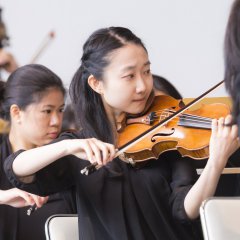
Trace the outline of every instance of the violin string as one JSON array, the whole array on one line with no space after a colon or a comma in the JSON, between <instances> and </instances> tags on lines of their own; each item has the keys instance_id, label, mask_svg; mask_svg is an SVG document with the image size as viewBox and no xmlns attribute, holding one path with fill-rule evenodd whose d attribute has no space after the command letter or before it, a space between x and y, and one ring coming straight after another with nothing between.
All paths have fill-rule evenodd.
<instances>
[{"instance_id":1,"label":"violin string","mask_svg":"<svg viewBox=\"0 0 240 240\"><path fill-rule=\"evenodd\" d=\"M202 120L204 121L193 119L195 118L181 118L179 119L183 121L190 121L194 122L199 123L211 124L212 121L208 121ZM178 122L179 120L176 120L179 118L174 118L172 119L176 119L175 122ZM153 118L158 120L159 118L160 117L155 117ZM165 119L160 119L163 120Z\"/></svg>"},{"instance_id":2,"label":"violin string","mask_svg":"<svg viewBox=\"0 0 240 240\"><path fill-rule=\"evenodd\" d=\"M172 120L171 123L175 123L179 125L180 126L191 127L195 127L204 128L211 129L211 122L207 122L203 121L202 122L194 120L195 119L188 119L186 122L184 119L184 121L180 119L180 121L176 119L177 120Z\"/></svg>"},{"instance_id":3,"label":"violin string","mask_svg":"<svg viewBox=\"0 0 240 240\"><path fill-rule=\"evenodd\" d=\"M176 117L179 119L175 121L173 120L172 122L176 123L180 126L188 127L192 127L206 129L211 129L211 125L212 119L210 118L189 114L183 113L185 114L180 114L180 117ZM153 117L153 119L159 119L160 122L174 113L175 111L167 109L163 109L163 110L156 111ZM155 114L158 113L160 114Z\"/></svg>"},{"instance_id":4,"label":"violin string","mask_svg":"<svg viewBox=\"0 0 240 240\"><path fill-rule=\"evenodd\" d=\"M179 123L179 119L175 118L175 120L171 120L171 123L177 123L175 124ZM210 127L211 123L212 122L201 122L204 124L208 124ZM196 121L191 121L194 122L197 124L197 123L202 124L200 122Z\"/></svg>"},{"instance_id":5,"label":"violin string","mask_svg":"<svg viewBox=\"0 0 240 240\"><path fill-rule=\"evenodd\" d=\"M180 119L193 120L201 122L210 123L212 122L212 119L210 118L199 116L191 114L180 114ZM161 116L163 117L162 121L165 118L170 116L170 115L176 111L166 110L161 110L163 111L158 111L155 113L161 113L158 115L159 114L155 114L154 118L160 118ZM164 116L163 114L165 113L166 115ZM168 113L172 113L170 114Z\"/></svg>"},{"instance_id":6,"label":"violin string","mask_svg":"<svg viewBox=\"0 0 240 240\"><path fill-rule=\"evenodd\" d=\"M184 114L180 114L180 116L188 116L193 118L200 119L205 120L203 119L210 121L212 121L212 118L205 117L196 115L183 113ZM163 110L161 110L154 112L156 113L160 113L160 114L164 113L168 114L168 116L172 115L168 113L172 113L172 114L176 112L177 111L166 109Z\"/></svg>"}]
</instances>

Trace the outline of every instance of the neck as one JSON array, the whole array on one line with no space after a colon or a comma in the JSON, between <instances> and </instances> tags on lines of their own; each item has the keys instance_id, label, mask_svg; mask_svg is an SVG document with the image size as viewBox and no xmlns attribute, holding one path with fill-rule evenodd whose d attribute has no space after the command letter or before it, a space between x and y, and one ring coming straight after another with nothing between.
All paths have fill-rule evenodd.
<instances>
[{"instance_id":1,"label":"neck","mask_svg":"<svg viewBox=\"0 0 240 240\"><path fill-rule=\"evenodd\" d=\"M104 98L102 98L103 104L107 115L112 127L115 141L115 144L117 144L118 134L118 129L119 119L122 118L123 115L127 115L123 112L117 111L115 110L111 107L105 102Z\"/></svg>"},{"instance_id":2,"label":"neck","mask_svg":"<svg viewBox=\"0 0 240 240\"><path fill-rule=\"evenodd\" d=\"M12 149L13 152L17 151L21 149L28 150L33 148L36 147L35 145L27 141L24 138L20 132L15 129L12 126L9 133L9 139Z\"/></svg>"}]
</instances>

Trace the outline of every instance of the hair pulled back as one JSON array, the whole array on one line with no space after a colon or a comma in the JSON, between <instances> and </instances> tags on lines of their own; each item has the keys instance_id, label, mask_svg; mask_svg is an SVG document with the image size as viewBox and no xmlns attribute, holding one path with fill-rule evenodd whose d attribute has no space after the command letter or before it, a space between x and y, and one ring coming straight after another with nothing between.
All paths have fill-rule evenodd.
<instances>
[{"instance_id":1,"label":"hair pulled back","mask_svg":"<svg viewBox=\"0 0 240 240\"><path fill-rule=\"evenodd\" d=\"M61 80L58 76L45 66L37 64L30 64L21 67L14 71L9 77L6 83L1 82L0 87L0 117L6 120L10 120L10 109L11 105L16 104L20 109L24 110L29 105L36 102L40 101L43 96L49 89L54 88L59 89L65 97L65 89Z\"/></svg>"},{"instance_id":2,"label":"hair pulled back","mask_svg":"<svg viewBox=\"0 0 240 240\"><path fill-rule=\"evenodd\" d=\"M77 120L79 125L82 128L84 137L95 137L105 142L114 143L114 137L113 137L111 125L105 111L102 101L101 96L93 90L91 88L88 83L89 76L92 75L97 79L101 81L103 80L103 75L105 68L109 65L110 61L109 55L114 51L130 43L138 45L142 47L147 51L140 38L133 34L129 29L121 27L110 27L97 30L87 40L83 47L83 52L81 60L81 64L73 78L70 87L70 95L75 111Z\"/></svg>"}]
</instances>

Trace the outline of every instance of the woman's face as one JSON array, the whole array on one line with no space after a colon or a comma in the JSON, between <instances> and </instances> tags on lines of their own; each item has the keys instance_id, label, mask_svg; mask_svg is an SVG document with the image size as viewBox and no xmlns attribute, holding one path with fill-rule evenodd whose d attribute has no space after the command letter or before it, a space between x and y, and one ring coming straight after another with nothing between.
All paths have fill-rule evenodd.
<instances>
[{"instance_id":1,"label":"woman's face","mask_svg":"<svg viewBox=\"0 0 240 240\"><path fill-rule=\"evenodd\" d=\"M58 89L51 88L46 94L45 93L39 102L31 104L23 111L21 111L20 116L20 120L18 125L19 127L20 133L24 142L30 144L37 145L35 146L40 146L48 143L54 139L58 136L61 130L63 114L64 106L64 97L62 92Z\"/></svg>"},{"instance_id":2,"label":"woman's face","mask_svg":"<svg viewBox=\"0 0 240 240\"><path fill-rule=\"evenodd\" d=\"M153 86L153 81L150 69L150 64L147 53L144 48L138 45L132 44L128 44L123 47L115 51L109 55L109 61L110 63L107 67L104 72L102 84L102 95L104 102L108 104L113 110L117 114L124 112L133 114L140 113L144 108L147 100L152 90Z\"/></svg>"}]
</instances>

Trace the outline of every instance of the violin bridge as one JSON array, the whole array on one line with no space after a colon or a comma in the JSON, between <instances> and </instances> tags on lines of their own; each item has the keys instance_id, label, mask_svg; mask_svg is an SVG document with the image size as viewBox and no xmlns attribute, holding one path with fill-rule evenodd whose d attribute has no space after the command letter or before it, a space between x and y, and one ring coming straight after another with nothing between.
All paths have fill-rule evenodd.
<instances>
[{"instance_id":1,"label":"violin bridge","mask_svg":"<svg viewBox=\"0 0 240 240\"><path fill-rule=\"evenodd\" d=\"M156 112L152 112L150 113L146 116L144 117L146 118L142 118L142 123L149 125L151 125L154 121L155 116L156 118Z\"/></svg>"},{"instance_id":2,"label":"violin bridge","mask_svg":"<svg viewBox=\"0 0 240 240\"><path fill-rule=\"evenodd\" d=\"M156 112L152 112L147 115L141 116L142 117L131 118L127 119L127 125L136 123L140 123L149 125L153 124L154 120L156 117Z\"/></svg>"}]
</instances>

